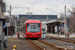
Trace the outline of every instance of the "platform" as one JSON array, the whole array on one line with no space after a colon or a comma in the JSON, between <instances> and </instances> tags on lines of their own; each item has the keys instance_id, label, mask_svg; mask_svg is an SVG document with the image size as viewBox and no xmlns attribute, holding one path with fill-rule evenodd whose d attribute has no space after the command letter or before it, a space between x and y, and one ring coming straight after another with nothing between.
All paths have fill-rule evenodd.
<instances>
[{"instance_id":1,"label":"platform","mask_svg":"<svg viewBox=\"0 0 75 50\"><path fill-rule=\"evenodd\" d=\"M8 38L17 38L17 33L12 36L8 36ZM7 39L7 37L6 35L4 39ZM20 37L23 37L21 34Z\"/></svg>"},{"instance_id":2,"label":"platform","mask_svg":"<svg viewBox=\"0 0 75 50\"><path fill-rule=\"evenodd\" d=\"M48 33L46 33L46 36L49 36L59 38L65 38L65 35L60 35ZM70 34L70 37L68 38L75 38L75 34Z\"/></svg>"}]
</instances>

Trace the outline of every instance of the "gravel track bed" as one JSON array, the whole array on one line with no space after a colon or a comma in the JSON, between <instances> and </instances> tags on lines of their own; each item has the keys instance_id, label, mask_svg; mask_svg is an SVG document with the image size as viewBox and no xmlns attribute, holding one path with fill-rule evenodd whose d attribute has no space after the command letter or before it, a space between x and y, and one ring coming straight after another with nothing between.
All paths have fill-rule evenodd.
<instances>
[{"instance_id":1,"label":"gravel track bed","mask_svg":"<svg viewBox=\"0 0 75 50\"><path fill-rule=\"evenodd\" d=\"M68 38L66 39L71 39L75 40L75 38Z\"/></svg>"},{"instance_id":2,"label":"gravel track bed","mask_svg":"<svg viewBox=\"0 0 75 50\"><path fill-rule=\"evenodd\" d=\"M75 38L59 38L62 39L66 39L75 40Z\"/></svg>"},{"instance_id":3,"label":"gravel track bed","mask_svg":"<svg viewBox=\"0 0 75 50\"><path fill-rule=\"evenodd\" d=\"M12 50L13 49L13 45L16 45L16 50L41 50L39 48L32 43L27 39L21 38L22 39L12 38L13 39L9 39L8 42L8 48L4 50Z\"/></svg>"},{"instance_id":4,"label":"gravel track bed","mask_svg":"<svg viewBox=\"0 0 75 50\"><path fill-rule=\"evenodd\" d=\"M68 48L72 47L73 49L74 50L75 50L75 44L67 42L57 40L48 38L42 39L41 37L41 40L43 40L47 42L51 43L64 47L65 46L66 47L70 47Z\"/></svg>"},{"instance_id":5,"label":"gravel track bed","mask_svg":"<svg viewBox=\"0 0 75 50\"><path fill-rule=\"evenodd\" d=\"M57 49L51 46L44 43L37 40L33 40L35 43L44 48L47 50L60 50L58 49Z\"/></svg>"}]
</instances>

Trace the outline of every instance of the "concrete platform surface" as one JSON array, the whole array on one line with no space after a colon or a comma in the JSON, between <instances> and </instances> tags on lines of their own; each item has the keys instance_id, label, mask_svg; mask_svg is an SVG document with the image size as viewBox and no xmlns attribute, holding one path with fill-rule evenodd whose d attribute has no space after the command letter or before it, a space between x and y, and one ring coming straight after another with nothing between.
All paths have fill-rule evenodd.
<instances>
[{"instance_id":1,"label":"concrete platform surface","mask_svg":"<svg viewBox=\"0 0 75 50\"><path fill-rule=\"evenodd\" d=\"M65 38L65 35L60 35L49 33L47 33L46 36L57 37L61 38ZM75 38L75 34L70 34L69 38Z\"/></svg>"},{"instance_id":2,"label":"concrete platform surface","mask_svg":"<svg viewBox=\"0 0 75 50\"><path fill-rule=\"evenodd\" d=\"M46 33L45 36L49 36L59 38L65 38L65 35L60 35L48 33ZM17 38L17 34L12 35L14 36L8 36L8 38ZM75 38L75 34L70 34L70 37L68 38ZM7 37L6 35L4 39L7 39ZM24 37L21 35L20 33L20 37Z\"/></svg>"},{"instance_id":3,"label":"concrete platform surface","mask_svg":"<svg viewBox=\"0 0 75 50\"><path fill-rule=\"evenodd\" d=\"M17 34L12 35L14 36L8 36L8 38L17 38ZM7 39L7 37L6 35L4 39ZM20 37L23 37L21 34Z\"/></svg>"}]
</instances>

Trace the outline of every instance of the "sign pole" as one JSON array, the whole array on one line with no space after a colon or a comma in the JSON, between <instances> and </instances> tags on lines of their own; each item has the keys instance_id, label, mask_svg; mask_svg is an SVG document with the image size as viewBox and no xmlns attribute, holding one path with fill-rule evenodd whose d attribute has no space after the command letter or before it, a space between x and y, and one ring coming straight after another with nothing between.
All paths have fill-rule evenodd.
<instances>
[{"instance_id":1,"label":"sign pole","mask_svg":"<svg viewBox=\"0 0 75 50\"><path fill-rule=\"evenodd\" d=\"M66 37L67 34L67 22L66 17L67 19L66 14L66 5L65 8L65 13L64 22L65 20L64 25L64 29L65 39L67 36Z\"/></svg>"},{"instance_id":2,"label":"sign pole","mask_svg":"<svg viewBox=\"0 0 75 50\"><path fill-rule=\"evenodd\" d=\"M7 47L8 45L8 25L7 27Z\"/></svg>"}]
</instances>

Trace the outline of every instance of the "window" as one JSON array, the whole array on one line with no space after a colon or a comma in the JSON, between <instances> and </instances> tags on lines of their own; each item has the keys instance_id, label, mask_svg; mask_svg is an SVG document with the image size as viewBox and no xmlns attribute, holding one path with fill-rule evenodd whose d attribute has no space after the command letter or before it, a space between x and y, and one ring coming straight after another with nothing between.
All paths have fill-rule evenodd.
<instances>
[{"instance_id":1,"label":"window","mask_svg":"<svg viewBox=\"0 0 75 50\"><path fill-rule=\"evenodd\" d=\"M28 23L27 26L27 32L40 32L40 23Z\"/></svg>"}]
</instances>

